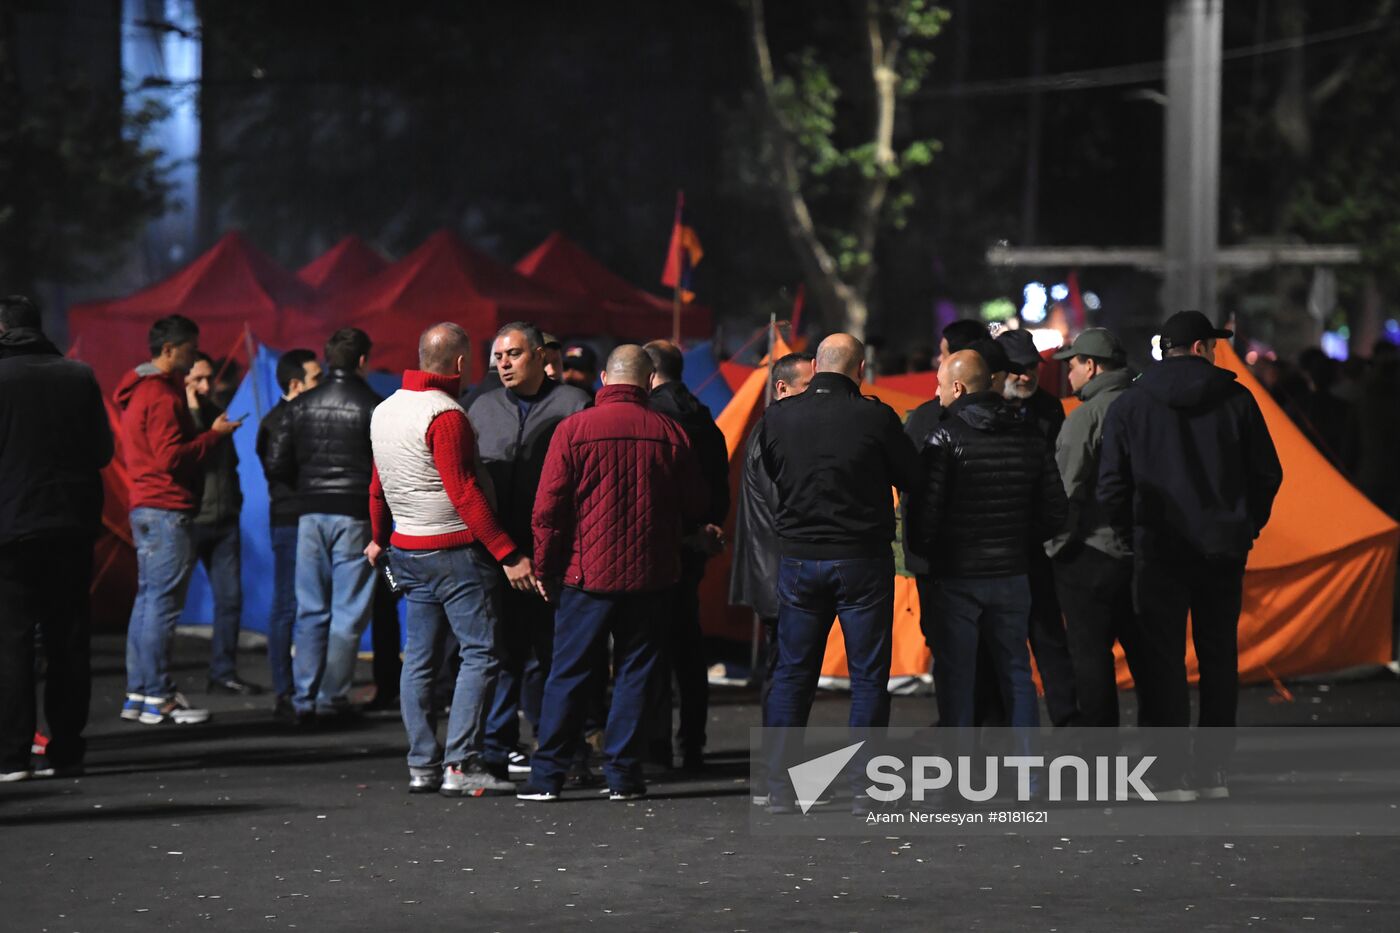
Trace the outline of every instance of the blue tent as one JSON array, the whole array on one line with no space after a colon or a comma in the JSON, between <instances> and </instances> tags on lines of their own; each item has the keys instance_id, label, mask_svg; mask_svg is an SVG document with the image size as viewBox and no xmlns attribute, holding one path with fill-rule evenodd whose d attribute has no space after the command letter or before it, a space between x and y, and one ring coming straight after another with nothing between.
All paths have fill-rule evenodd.
<instances>
[{"instance_id":1,"label":"blue tent","mask_svg":"<svg viewBox=\"0 0 1400 933\"><path fill-rule=\"evenodd\" d=\"M712 341L704 341L693 345L683 353L684 365L682 381L710 410L712 416L717 416L732 401L733 393L720 371L718 361L715 356Z\"/></svg>"},{"instance_id":2,"label":"blue tent","mask_svg":"<svg viewBox=\"0 0 1400 933\"><path fill-rule=\"evenodd\" d=\"M266 478L255 448L258 426L265 415L281 399L281 391L276 382L276 365L281 353L259 344L254 360L229 405L230 416L247 415L242 427L232 436L239 459L239 478L244 500L240 519L242 596L242 625L245 630L266 634L273 593L273 566L269 527L269 503ZM210 624L213 618L213 599L207 576L202 566L196 566L181 624L190 625ZM367 379L378 393L387 394L397 390L402 381L400 374L372 373ZM367 630L361 644L361 650L370 651L370 636ZM401 622L405 603L400 599Z\"/></svg>"}]
</instances>

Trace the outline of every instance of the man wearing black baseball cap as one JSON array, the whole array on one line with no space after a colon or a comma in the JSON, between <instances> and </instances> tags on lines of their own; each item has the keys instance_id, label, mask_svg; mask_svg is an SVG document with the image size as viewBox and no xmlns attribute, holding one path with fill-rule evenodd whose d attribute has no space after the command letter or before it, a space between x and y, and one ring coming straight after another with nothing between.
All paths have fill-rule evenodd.
<instances>
[{"instance_id":1,"label":"man wearing black baseball cap","mask_svg":"<svg viewBox=\"0 0 1400 933\"><path fill-rule=\"evenodd\" d=\"M564 347L562 361L562 381L566 384L576 386L593 396L599 375L597 352L586 343L574 342Z\"/></svg>"},{"instance_id":2,"label":"man wearing black baseball cap","mask_svg":"<svg viewBox=\"0 0 1400 933\"><path fill-rule=\"evenodd\" d=\"M1229 728L1235 725L1238 684L1237 632L1246 557L1269 517L1283 472L1258 404L1232 372L1213 365L1217 339L1233 336L1197 311L1181 311L1166 320L1159 340L1165 359L1148 369L1132 388L1109 407L1105 419L1097 494L1116 528L1131 529L1134 554L1135 640L1141 725L1188 728L1190 705L1184 660L1187 611L1200 671L1200 715L1192 765L1188 771L1185 743L1164 742L1162 762L1173 782L1158 799L1184 800L1228 797L1225 769L1234 743Z\"/></svg>"},{"instance_id":3,"label":"man wearing black baseball cap","mask_svg":"<svg viewBox=\"0 0 1400 933\"><path fill-rule=\"evenodd\" d=\"M1043 685L1047 712L1052 723L1060 727L1076 724L1079 714L1074 672L1061 609L1056 591L1053 568L1040 541L1027 541L1029 555L1027 569L1031 591L1031 609L1028 629L1031 649ZM1039 386L1039 369L1042 359L1029 329L1003 331L995 340L995 344L1003 353L1010 368L1005 378L1002 393L1008 409L1018 414L1045 439L1048 451L1053 455L1057 438L1065 421L1064 409L1060 400ZM979 699L993 714L985 721L990 724L998 720L994 713L1000 704L995 690L987 691L990 679L982 676L979 680ZM988 672L985 655L979 657L979 675Z\"/></svg>"}]
</instances>

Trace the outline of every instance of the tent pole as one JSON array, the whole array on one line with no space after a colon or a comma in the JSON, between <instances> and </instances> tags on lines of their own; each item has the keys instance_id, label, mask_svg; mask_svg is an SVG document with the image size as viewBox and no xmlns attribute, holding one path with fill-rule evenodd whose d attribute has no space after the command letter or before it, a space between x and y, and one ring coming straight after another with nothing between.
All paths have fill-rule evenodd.
<instances>
[{"instance_id":1,"label":"tent pole","mask_svg":"<svg viewBox=\"0 0 1400 933\"><path fill-rule=\"evenodd\" d=\"M681 309L682 301L680 284L677 284L673 291L673 314L672 341L675 345L680 346L681 336Z\"/></svg>"},{"instance_id":2,"label":"tent pole","mask_svg":"<svg viewBox=\"0 0 1400 933\"><path fill-rule=\"evenodd\" d=\"M264 410L259 382L255 372L256 356L255 347L249 324L245 321L244 338L248 356L248 368L245 378L251 378L255 409L258 421L262 419Z\"/></svg>"}]
</instances>

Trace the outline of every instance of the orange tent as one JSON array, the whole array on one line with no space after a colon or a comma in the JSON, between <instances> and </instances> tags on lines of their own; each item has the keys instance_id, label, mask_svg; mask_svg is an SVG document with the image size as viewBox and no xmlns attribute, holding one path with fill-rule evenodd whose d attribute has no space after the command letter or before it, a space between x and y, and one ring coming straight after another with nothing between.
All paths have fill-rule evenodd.
<instances>
[{"instance_id":1,"label":"orange tent","mask_svg":"<svg viewBox=\"0 0 1400 933\"><path fill-rule=\"evenodd\" d=\"M1221 343L1216 364L1234 371L1259 402L1284 468L1284 480L1269 523L1251 553L1246 572L1239 636L1239 669L1243 682L1333 671L1359 665L1381 663L1390 659L1392 598L1400 527L1374 506L1326 461L1249 373L1232 349ZM913 578L896 577L893 677L927 673L930 659L919 628L919 606ZM768 369L761 367L718 418L733 456L762 409L762 383ZM708 632L746 638L747 631L724 625L725 604L728 563L707 576L701 601ZM847 674L840 628L833 626L822 675L842 678ZM880 390L878 383L873 390L902 414L923 399ZM1119 653L1120 686L1131 684ZM1188 646L1188 673L1196 678L1196 661ZM752 616L744 609L737 617L746 621ZM1072 410L1075 400L1066 398L1066 410Z\"/></svg>"}]
</instances>

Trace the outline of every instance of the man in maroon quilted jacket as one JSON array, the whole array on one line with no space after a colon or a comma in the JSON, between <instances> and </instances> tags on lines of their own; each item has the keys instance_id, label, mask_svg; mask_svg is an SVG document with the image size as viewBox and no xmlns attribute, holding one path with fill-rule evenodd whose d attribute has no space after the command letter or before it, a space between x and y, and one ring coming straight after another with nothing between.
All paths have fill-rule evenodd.
<instances>
[{"instance_id":1,"label":"man in maroon quilted jacket","mask_svg":"<svg viewBox=\"0 0 1400 933\"><path fill-rule=\"evenodd\" d=\"M647 408L652 364L642 347L623 344L609 356L594 407L566 418L557 428L549 446L533 513L537 573L557 601L553 661L544 692L537 751L532 760L531 778L516 795L523 800L556 801L580 735L593 654L613 636L615 681L605 734L604 768L613 800L637 799L645 794L641 761L644 738L642 724L648 677L656 659L660 624L664 624L666 589L679 578L682 529L703 519L708 499L698 465L684 432L674 421Z\"/></svg>"}]
</instances>

